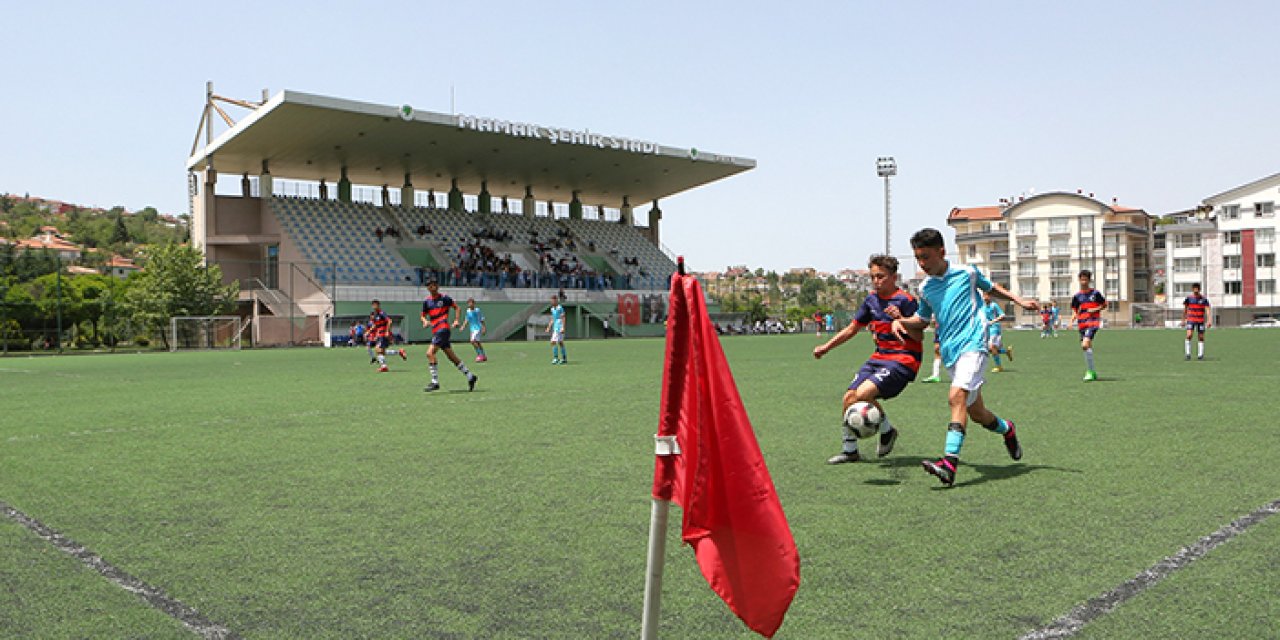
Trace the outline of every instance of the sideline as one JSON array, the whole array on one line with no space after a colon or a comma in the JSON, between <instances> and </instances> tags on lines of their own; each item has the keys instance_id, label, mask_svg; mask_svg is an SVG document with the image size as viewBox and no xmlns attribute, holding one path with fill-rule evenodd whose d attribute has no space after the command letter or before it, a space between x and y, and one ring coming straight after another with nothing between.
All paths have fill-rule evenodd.
<instances>
[{"instance_id":1,"label":"sideline","mask_svg":"<svg viewBox=\"0 0 1280 640\"><path fill-rule=\"evenodd\" d=\"M1199 559L1218 546L1233 539L1249 527L1280 511L1280 498L1234 521L1175 554L1167 557L1111 591L1091 599L1053 622L1022 635L1018 640L1041 640L1071 637L1080 631L1085 625L1105 615L1131 598L1140 594L1174 572Z\"/></svg>"},{"instance_id":2,"label":"sideline","mask_svg":"<svg viewBox=\"0 0 1280 640\"><path fill-rule=\"evenodd\" d=\"M167 595L159 589L151 586L110 564L98 555L0 500L0 512L52 544L59 550L78 559L81 563L105 577L117 586L138 596L149 604L176 619L199 636L208 640L237 640L241 637L223 626L209 620L194 609Z\"/></svg>"}]
</instances>

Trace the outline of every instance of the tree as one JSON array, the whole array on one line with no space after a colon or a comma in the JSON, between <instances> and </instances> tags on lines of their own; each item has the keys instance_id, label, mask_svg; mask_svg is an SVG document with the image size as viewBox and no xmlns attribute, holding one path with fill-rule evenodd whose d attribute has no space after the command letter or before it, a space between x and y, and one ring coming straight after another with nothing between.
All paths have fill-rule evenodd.
<instances>
[{"instance_id":1,"label":"tree","mask_svg":"<svg viewBox=\"0 0 1280 640\"><path fill-rule=\"evenodd\" d=\"M128 280L125 298L130 314L135 322L161 334L166 348L168 339L163 330L171 317L228 314L234 307L239 290L238 281L223 286L220 266L204 266L200 250L185 246L170 244L157 247L150 253L145 269Z\"/></svg>"},{"instance_id":2,"label":"tree","mask_svg":"<svg viewBox=\"0 0 1280 640\"><path fill-rule=\"evenodd\" d=\"M114 228L110 240L110 244L115 245L121 245L125 244L129 241L130 236L125 224L122 213L115 216Z\"/></svg>"},{"instance_id":3,"label":"tree","mask_svg":"<svg viewBox=\"0 0 1280 640\"><path fill-rule=\"evenodd\" d=\"M805 280L801 285L798 300L799 305L803 307L816 306L818 303L818 294L822 287L822 280L811 278Z\"/></svg>"}]
</instances>

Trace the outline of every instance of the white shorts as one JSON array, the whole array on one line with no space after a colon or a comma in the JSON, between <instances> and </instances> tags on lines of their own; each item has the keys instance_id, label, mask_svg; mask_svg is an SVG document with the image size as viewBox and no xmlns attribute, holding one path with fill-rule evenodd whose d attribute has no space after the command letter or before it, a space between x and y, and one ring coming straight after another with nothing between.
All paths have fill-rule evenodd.
<instances>
[{"instance_id":1,"label":"white shorts","mask_svg":"<svg viewBox=\"0 0 1280 640\"><path fill-rule=\"evenodd\" d=\"M470 332L470 342L479 342L481 335L481 329L472 329Z\"/></svg>"},{"instance_id":2,"label":"white shorts","mask_svg":"<svg viewBox=\"0 0 1280 640\"><path fill-rule=\"evenodd\" d=\"M987 344L989 348L992 347L998 349L1002 347L1002 334L996 333L998 334L991 334L988 338Z\"/></svg>"},{"instance_id":3,"label":"white shorts","mask_svg":"<svg viewBox=\"0 0 1280 640\"><path fill-rule=\"evenodd\" d=\"M968 393L965 406L971 406L979 396L980 389L985 381L984 374L986 367L987 353L980 351L970 351L960 355L953 365L947 367L948 374L952 381L950 386L965 389Z\"/></svg>"},{"instance_id":4,"label":"white shorts","mask_svg":"<svg viewBox=\"0 0 1280 640\"><path fill-rule=\"evenodd\" d=\"M552 331L550 338L550 342L556 343L564 341L564 330Z\"/></svg>"}]
</instances>

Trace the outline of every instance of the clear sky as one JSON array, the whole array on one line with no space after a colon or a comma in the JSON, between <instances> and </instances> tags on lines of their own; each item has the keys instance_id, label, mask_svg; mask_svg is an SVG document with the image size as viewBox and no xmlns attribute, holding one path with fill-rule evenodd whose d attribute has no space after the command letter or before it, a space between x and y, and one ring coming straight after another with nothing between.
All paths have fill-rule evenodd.
<instances>
[{"instance_id":1,"label":"clear sky","mask_svg":"<svg viewBox=\"0 0 1280 640\"><path fill-rule=\"evenodd\" d=\"M1208 196L1280 171L1279 51L1270 30L1280 22L1280 2L1095 1L823 2L498 2L225 2L200 5L172 2L5 2L0 50L0 192L33 194L87 204L186 212L185 161L195 134L208 79L223 96L251 98L285 89L448 113L452 85L458 112L597 131L757 159L757 169L662 201L664 242L700 271L744 263L769 269L858 267L883 246L883 183L875 174L875 158L892 154L900 166L893 184L893 253L906 254L909 233L923 226L943 227L951 207L995 204L1000 197L1078 188L1156 214L1190 208Z\"/></svg>"}]
</instances>

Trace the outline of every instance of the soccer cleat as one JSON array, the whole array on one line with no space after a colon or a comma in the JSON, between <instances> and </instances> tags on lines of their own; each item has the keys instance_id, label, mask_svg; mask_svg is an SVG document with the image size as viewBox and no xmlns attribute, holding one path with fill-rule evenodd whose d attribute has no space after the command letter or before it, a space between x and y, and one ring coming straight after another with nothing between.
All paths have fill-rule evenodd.
<instances>
[{"instance_id":1,"label":"soccer cleat","mask_svg":"<svg viewBox=\"0 0 1280 640\"><path fill-rule=\"evenodd\" d=\"M938 376L931 376L922 380L923 383L936 383L941 382L941 378Z\"/></svg>"},{"instance_id":2,"label":"soccer cleat","mask_svg":"<svg viewBox=\"0 0 1280 640\"><path fill-rule=\"evenodd\" d=\"M560 361L557 357L555 360L554 358L551 362L552 365L556 365L560 364Z\"/></svg>"},{"instance_id":3,"label":"soccer cleat","mask_svg":"<svg viewBox=\"0 0 1280 640\"><path fill-rule=\"evenodd\" d=\"M830 465L849 463L860 461L860 456L858 452L843 452L829 458L826 463Z\"/></svg>"},{"instance_id":4,"label":"soccer cleat","mask_svg":"<svg viewBox=\"0 0 1280 640\"><path fill-rule=\"evenodd\" d=\"M425 387L424 386L423 392L431 392L436 391L440 389L439 383L431 383Z\"/></svg>"},{"instance_id":5,"label":"soccer cleat","mask_svg":"<svg viewBox=\"0 0 1280 640\"><path fill-rule=\"evenodd\" d=\"M880 434L879 439L879 443L877 447L877 457L885 457L891 453L898 437L898 431L894 428L890 428L889 432Z\"/></svg>"},{"instance_id":6,"label":"soccer cleat","mask_svg":"<svg viewBox=\"0 0 1280 640\"><path fill-rule=\"evenodd\" d=\"M399 355L402 359L407 361L407 355L404 349L399 349L398 352Z\"/></svg>"},{"instance_id":7,"label":"soccer cleat","mask_svg":"<svg viewBox=\"0 0 1280 640\"><path fill-rule=\"evenodd\" d=\"M378 372L388 372L389 370L387 366L383 365L379 367Z\"/></svg>"},{"instance_id":8,"label":"soccer cleat","mask_svg":"<svg viewBox=\"0 0 1280 640\"><path fill-rule=\"evenodd\" d=\"M1191 359L1190 353L1185 355L1185 360L1188 361L1192 360Z\"/></svg>"},{"instance_id":9,"label":"soccer cleat","mask_svg":"<svg viewBox=\"0 0 1280 640\"><path fill-rule=\"evenodd\" d=\"M926 460L922 461L921 464L925 471L935 476L947 487L953 486L955 477L955 468L946 458L933 462Z\"/></svg>"},{"instance_id":10,"label":"soccer cleat","mask_svg":"<svg viewBox=\"0 0 1280 640\"><path fill-rule=\"evenodd\" d=\"M1006 354L1010 362L1014 362L1014 349L1009 345L1006 349Z\"/></svg>"},{"instance_id":11,"label":"soccer cleat","mask_svg":"<svg viewBox=\"0 0 1280 640\"><path fill-rule=\"evenodd\" d=\"M473 390L479 378L473 374L468 379L468 390L471 391Z\"/></svg>"},{"instance_id":12,"label":"soccer cleat","mask_svg":"<svg viewBox=\"0 0 1280 640\"><path fill-rule=\"evenodd\" d=\"M1204 356L1202 355L1200 355L1196 358L1199 360L1204 360Z\"/></svg>"},{"instance_id":13,"label":"soccer cleat","mask_svg":"<svg viewBox=\"0 0 1280 640\"><path fill-rule=\"evenodd\" d=\"M1009 426L1009 431L1004 436L1004 444L1011 458L1016 461L1022 459L1022 449L1016 435L1016 429L1014 423L1010 421L1006 421Z\"/></svg>"},{"instance_id":14,"label":"soccer cleat","mask_svg":"<svg viewBox=\"0 0 1280 640\"><path fill-rule=\"evenodd\" d=\"M999 373L1004 371L1002 367L1000 366L996 366L991 369L992 374L993 373Z\"/></svg>"},{"instance_id":15,"label":"soccer cleat","mask_svg":"<svg viewBox=\"0 0 1280 640\"><path fill-rule=\"evenodd\" d=\"M1098 380L1096 370L1088 370L1085 374L1083 380L1086 381L1094 381Z\"/></svg>"},{"instance_id":16,"label":"soccer cleat","mask_svg":"<svg viewBox=\"0 0 1280 640\"><path fill-rule=\"evenodd\" d=\"M370 364L376 364L377 362L377 361L376 357L372 357L370 361Z\"/></svg>"}]
</instances>

